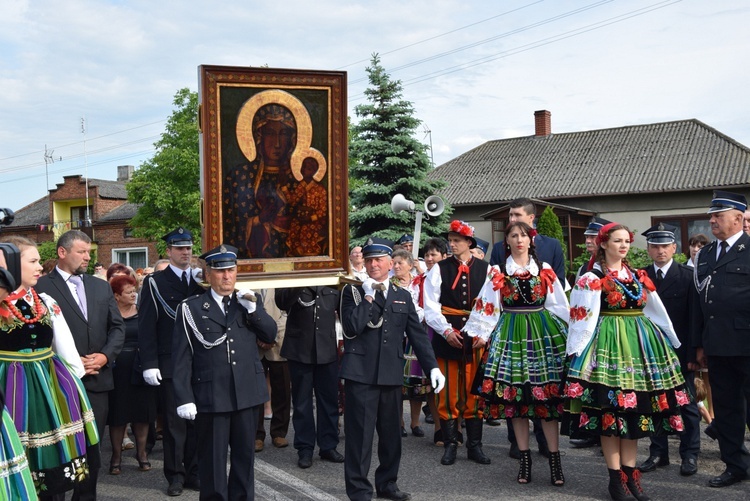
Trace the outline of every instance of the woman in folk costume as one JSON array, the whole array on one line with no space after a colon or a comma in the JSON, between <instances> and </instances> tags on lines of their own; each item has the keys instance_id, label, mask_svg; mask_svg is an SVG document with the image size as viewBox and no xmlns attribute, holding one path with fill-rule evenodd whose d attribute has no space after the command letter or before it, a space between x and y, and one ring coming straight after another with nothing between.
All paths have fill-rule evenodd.
<instances>
[{"instance_id":1,"label":"woman in folk costume","mask_svg":"<svg viewBox=\"0 0 750 501\"><path fill-rule=\"evenodd\" d=\"M474 392L484 398L493 417L511 417L521 455L517 482L530 483L532 462L529 445L529 418L540 418L550 452L551 484L557 486L564 485L559 448L559 420L562 414L562 382L566 357L565 352L569 306L563 287L551 267L536 258L533 241L536 231L526 223L518 221L510 224L505 230L506 262L501 266L493 266L489 273L490 280L484 285L464 330L468 333L476 333L489 343L482 362L474 380Z\"/></svg>"},{"instance_id":2,"label":"woman in folk costume","mask_svg":"<svg viewBox=\"0 0 750 501\"><path fill-rule=\"evenodd\" d=\"M640 485L640 473L636 468L637 440L645 436L679 432L683 429L680 408L689 401L675 348L680 345L668 315L651 282L643 270L635 271L629 266L626 257L634 236L623 224L609 223L600 229L596 238L598 250L589 263L587 272L578 280L571 294L570 324L567 351L572 357L565 387L565 396L570 399L571 420L569 432L573 434L580 428L601 437L602 450L609 470L609 493L614 500L629 499L631 494L640 501L649 499Z\"/></svg>"},{"instance_id":3,"label":"woman in folk costume","mask_svg":"<svg viewBox=\"0 0 750 501\"><path fill-rule=\"evenodd\" d=\"M86 452L87 445L99 443L93 413L80 378L85 372L69 329L56 302L45 294L38 295L33 288L41 273L40 257L34 242L22 237L10 237L5 240L17 246L21 252L21 287L0 303L0 387L5 391L5 403L25 450L36 491L41 498L70 490L89 477L89 468Z\"/></svg>"}]
</instances>

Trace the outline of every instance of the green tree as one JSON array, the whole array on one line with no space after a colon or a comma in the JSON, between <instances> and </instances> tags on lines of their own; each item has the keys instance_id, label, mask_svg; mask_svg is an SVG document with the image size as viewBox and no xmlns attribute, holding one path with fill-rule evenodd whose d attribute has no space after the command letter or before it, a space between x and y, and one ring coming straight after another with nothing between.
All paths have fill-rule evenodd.
<instances>
[{"instance_id":1,"label":"green tree","mask_svg":"<svg viewBox=\"0 0 750 501\"><path fill-rule=\"evenodd\" d=\"M193 233L195 247L200 248L200 207L198 129L198 94L184 87L176 93L173 102L175 107L159 140L154 145L157 151L152 158L142 163L127 186L129 202L141 205L136 215L131 221L135 236L158 242L160 252L164 252L164 245L160 237L178 226L184 227Z\"/></svg>"},{"instance_id":2,"label":"green tree","mask_svg":"<svg viewBox=\"0 0 750 501\"><path fill-rule=\"evenodd\" d=\"M566 270L569 269L569 264L567 246L564 237L562 227L559 221L559 219L551 208L547 205L537 222L537 228L538 233L558 240L562 248L563 256L565 263Z\"/></svg>"},{"instance_id":3,"label":"green tree","mask_svg":"<svg viewBox=\"0 0 750 501\"><path fill-rule=\"evenodd\" d=\"M355 107L355 114L360 120L351 126L349 145L350 177L350 236L356 243L370 236L395 240L405 233L413 233L415 217L407 212L394 215L390 205L392 197L398 193L415 202L417 211L421 209L426 198L437 193L445 186L444 182L427 180L427 175L432 168L427 152L429 147L413 137L421 121L415 117L412 103L402 98L402 83L398 80L392 80L381 65L379 56L375 53L367 70L370 85L364 92L368 102ZM423 221L422 232L423 237L438 235L446 231L451 208L447 207L443 214Z\"/></svg>"}]
</instances>

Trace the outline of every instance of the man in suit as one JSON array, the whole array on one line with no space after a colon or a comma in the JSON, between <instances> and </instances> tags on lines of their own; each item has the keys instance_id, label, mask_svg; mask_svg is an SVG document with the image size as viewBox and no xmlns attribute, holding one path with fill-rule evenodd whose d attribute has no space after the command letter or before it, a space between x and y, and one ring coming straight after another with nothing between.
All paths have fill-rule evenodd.
<instances>
[{"instance_id":1,"label":"man in suit","mask_svg":"<svg viewBox=\"0 0 750 501\"><path fill-rule=\"evenodd\" d=\"M674 262L673 257L676 251L675 227L659 223L641 234L646 237L648 253L654 263L644 269L656 287L656 291L666 309L681 344L677 350L686 386L691 394L695 394L694 382L695 374L689 367L689 362L696 358L691 351L691 310L698 307L697 293L693 284L693 271L690 267ZM697 458L700 451L700 414L696 403L692 402L682 408L684 431L680 436L680 455L682 459L680 474L684 476L694 475L698 471ZM642 472L648 472L669 464L669 452L667 435L651 436L650 455L638 468Z\"/></svg>"},{"instance_id":2,"label":"man in suit","mask_svg":"<svg viewBox=\"0 0 750 501\"><path fill-rule=\"evenodd\" d=\"M542 262L549 264L566 290L570 288L565 276L565 263L561 245L557 239L538 234L533 239L537 258ZM529 198L519 198L509 202L509 223L520 221L524 222L533 228L535 227L536 206ZM546 439L539 420L533 419L533 429L540 453L546 457L550 457ZM506 258L505 253L504 240L494 244L491 255L490 265L505 265ZM511 445L509 456L515 459L520 459L520 454L517 444L513 427L510 419L506 419L508 426L508 439Z\"/></svg>"},{"instance_id":3,"label":"man in suit","mask_svg":"<svg viewBox=\"0 0 750 501\"><path fill-rule=\"evenodd\" d=\"M375 473L375 484L378 497L400 501L409 499L410 495L398 489L397 480L401 454L400 422L404 356L403 351L404 333L408 338L424 371L429 373L436 392L441 390L445 381L437 365L425 331L417 315L410 293L390 283L388 275L392 264L390 243L384 240L371 238L363 248L369 278L360 286L347 285L342 292L342 316L344 331L344 352L340 375L345 381L345 408L346 444L344 470L347 493L351 501L368 501L372 499L373 489L368 477L371 459L373 438L376 428L379 436L378 455L380 464Z\"/></svg>"},{"instance_id":4,"label":"man in suit","mask_svg":"<svg viewBox=\"0 0 750 501\"><path fill-rule=\"evenodd\" d=\"M488 278L489 264L472 256L471 249L476 246L473 227L460 220L453 220L449 226L448 241L453 256L440 261L428 272L424 281L424 307L426 324L434 330L432 345L440 368L446 376L451 391L438 396L436 400L444 443L444 452L440 464L451 465L455 463L457 451L459 418L463 418L466 424L467 439L466 443L468 459L484 465L490 464L491 460L482 451L483 417L483 401L471 392L471 386L484 352L484 342L479 336L471 337L461 332L468 319L477 297Z\"/></svg>"},{"instance_id":5,"label":"man in suit","mask_svg":"<svg viewBox=\"0 0 750 501\"><path fill-rule=\"evenodd\" d=\"M709 370L715 414L715 420L721 456L726 468L722 474L709 480L709 486L716 487L728 486L747 478L747 465L742 453L745 427L745 408L744 387L750 383L750 236L742 231L743 214L747 208L746 196L730 192L716 190L709 210L711 231L717 240L703 247L698 253L694 270L695 283L698 289L700 307L696 312L695 325L700 328L693 339L693 346L697 348L696 357L698 362Z\"/></svg>"},{"instance_id":6,"label":"man in suit","mask_svg":"<svg viewBox=\"0 0 750 501\"><path fill-rule=\"evenodd\" d=\"M206 292L193 277L190 265L192 254L192 233L180 226L163 237L169 262L166 268L147 277L141 290L139 314L139 353L144 379L149 385L158 386L159 398L163 414L163 419L164 475L168 482L167 494L171 496L181 495L184 486L199 490L197 459L195 453L195 432L193 424L177 416L174 397L172 348L175 323L175 311L180 302L189 297Z\"/></svg>"},{"instance_id":7,"label":"man in suit","mask_svg":"<svg viewBox=\"0 0 750 501\"><path fill-rule=\"evenodd\" d=\"M294 446L298 453L298 466L303 469L312 466L312 458L317 438L320 458L335 463L344 463L344 457L336 450L338 443L338 360L335 324L340 295L337 289L325 286L308 286L306 287L277 289L275 293L276 306L287 312L287 324L284 344L280 355L287 359L291 378L293 410ZM315 407L317 419L312 411Z\"/></svg>"},{"instance_id":8,"label":"man in suit","mask_svg":"<svg viewBox=\"0 0 750 501\"><path fill-rule=\"evenodd\" d=\"M221 500L238 499L254 499L254 442L260 409L269 398L263 368L259 357L257 341L270 344L275 341L277 324L264 309L262 301L250 291L235 292L237 248L227 245L222 245L203 254L207 269L207 278L211 288L202 295L190 297L178 305L172 349L174 366L173 378L176 409L182 419L195 420L201 499ZM229 446L231 449L231 462L228 480L226 471Z\"/></svg>"},{"instance_id":9,"label":"man in suit","mask_svg":"<svg viewBox=\"0 0 750 501\"><path fill-rule=\"evenodd\" d=\"M90 261L91 239L79 230L71 230L61 235L57 242L58 263L55 269L39 279L35 290L48 294L56 300L71 331L86 373L82 379L95 416L99 436L103 437L109 409L109 393L114 387L112 364L123 347L125 337L124 324L112 291L108 283L85 273ZM87 452L90 461L91 479L77 487L73 494L73 500L96 500L96 488L101 460L98 443Z\"/></svg>"}]
</instances>

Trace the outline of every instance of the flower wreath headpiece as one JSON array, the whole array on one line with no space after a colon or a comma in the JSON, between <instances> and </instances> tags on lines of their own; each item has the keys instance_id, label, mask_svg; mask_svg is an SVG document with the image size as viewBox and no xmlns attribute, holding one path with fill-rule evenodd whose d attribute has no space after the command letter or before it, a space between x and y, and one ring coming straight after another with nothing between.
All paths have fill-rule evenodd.
<instances>
[{"instance_id":1,"label":"flower wreath headpiece","mask_svg":"<svg viewBox=\"0 0 750 501\"><path fill-rule=\"evenodd\" d=\"M449 231L454 232L466 237L473 237L475 231L474 227L469 225L463 221L459 220L453 220L450 224Z\"/></svg>"}]
</instances>

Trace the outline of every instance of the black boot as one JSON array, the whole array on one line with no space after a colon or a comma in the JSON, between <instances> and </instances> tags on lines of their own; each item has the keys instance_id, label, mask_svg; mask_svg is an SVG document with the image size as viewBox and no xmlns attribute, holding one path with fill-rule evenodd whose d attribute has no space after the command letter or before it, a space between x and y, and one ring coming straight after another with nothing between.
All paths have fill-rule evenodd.
<instances>
[{"instance_id":1,"label":"black boot","mask_svg":"<svg viewBox=\"0 0 750 501\"><path fill-rule=\"evenodd\" d=\"M560 452L559 451L555 452L550 452L549 461L551 476L551 481L552 485L560 487L564 485L565 481L562 469L561 462Z\"/></svg>"},{"instance_id":2,"label":"black boot","mask_svg":"<svg viewBox=\"0 0 750 501\"><path fill-rule=\"evenodd\" d=\"M457 451L457 422L454 418L453 420L441 420L441 428L444 444L444 454L441 460L441 464L446 465L451 465L455 463Z\"/></svg>"},{"instance_id":3,"label":"black boot","mask_svg":"<svg viewBox=\"0 0 750 501\"><path fill-rule=\"evenodd\" d=\"M620 470L608 469L609 473L609 486L608 488L611 498L616 501L623 501L632 500L627 484L627 478L624 472Z\"/></svg>"},{"instance_id":4,"label":"black boot","mask_svg":"<svg viewBox=\"0 0 750 501\"><path fill-rule=\"evenodd\" d=\"M491 460L483 453L482 446L483 419L468 419L466 422L467 440L466 444L467 448L467 458L479 464L487 465L491 463Z\"/></svg>"},{"instance_id":5,"label":"black boot","mask_svg":"<svg viewBox=\"0 0 750 501\"><path fill-rule=\"evenodd\" d=\"M525 484L531 482L531 471L532 461L530 451L529 449L523 451L519 451L520 455L520 466L518 475L517 479L518 483Z\"/></svg>"},{"instance_id":6,"label":"black boot","mask_svg":"<svg viewBox=\"0 0 750 501\"><path fill-rule=\"evenodd\" d=\"M641 472L637 468L625 466L623 465L621 468L627 479L627 485L632 495L639 501L650 501L650 497L644 492L640 482L641 478Z\"/></svg>"}]
</instances>

